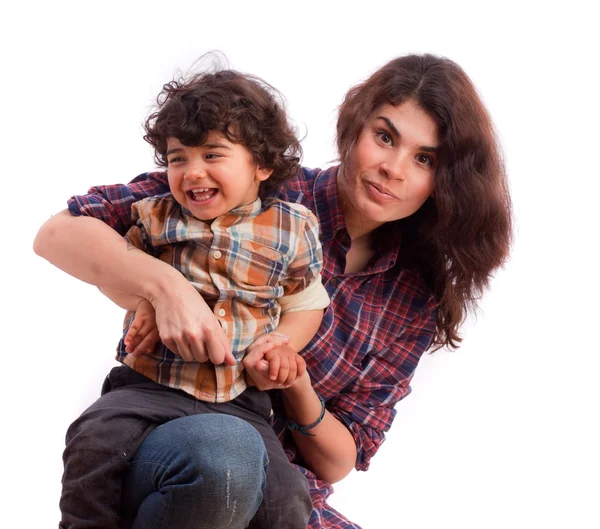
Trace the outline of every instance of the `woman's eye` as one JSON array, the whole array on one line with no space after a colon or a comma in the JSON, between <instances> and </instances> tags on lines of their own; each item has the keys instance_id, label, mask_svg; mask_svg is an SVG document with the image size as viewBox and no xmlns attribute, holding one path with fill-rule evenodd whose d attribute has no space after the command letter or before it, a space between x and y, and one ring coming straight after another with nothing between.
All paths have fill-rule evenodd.
<instances>
[{"instance_id":1,"label":"woman's eye","mask_svg":"<svg viewBox=\"0 0 600 529\"><path fill-rule=\"evenodd\" d=\"M425 166L430 167L434 166L433 165L433 158L430 156L422 154L418 154L416 158L418 163Z\"/></svg>"},{"instance_id":2,"label":"woman's eye","mask_svg":"<svg viewBox=\"0 0 600 529\"><path fill-rule=\"evenodd\" d=\"M377 131L377 135L381 142L382 142L387 145L390 145L392 142L392 137L386 131L380 130L381 131Z\"/></svg>"},{"instance_id":3,"label":"woman's eye","mask_svg":"<svg viewBox=\"0 0 600 529\"><path fill-rule=\"evenodd\" d=\"M208 160L215 159L219 157L217 154L212 153L209 153L205 154L205 159Z\"/></svg>"},{"instance_id":4,"label":"woman's eye","mask_svg":"<svg viewBox=\"0 0 600 529\"><path fill-rule=\"evenodd\" d=\"M178 156L176 157L175 157L168 159L168 165L180 162L184 161L183 160L183 158L179 156Z\"/></svg>"}]
</instances>

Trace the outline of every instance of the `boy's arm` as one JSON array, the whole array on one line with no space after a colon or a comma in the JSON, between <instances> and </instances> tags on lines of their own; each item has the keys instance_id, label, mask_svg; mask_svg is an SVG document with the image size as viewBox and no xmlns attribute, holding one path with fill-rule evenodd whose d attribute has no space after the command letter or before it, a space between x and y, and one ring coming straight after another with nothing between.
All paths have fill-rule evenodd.
<instances>
[{"instance_id":1,"label":"boy's arm","mask_svg":"<svg viewBox=\"0 0 600 529\"><path fill-rule=\"evenodd\" d=\"M305 208L306 220L302 227L301 236L297 238L297 245L294 257L288 268L286 279L282 282L284 294L277 300L281 308L281 315L279 324L276 330L277 333L289 336L290 340L288 345L298 353L307 345L318 330L323 317L323 311L329 304L329 297L323 284L321 274L323 257L321 245L319 239L319 226L316 217Z\"/></svg>"},{"instance_id":2,"label":"boy's arm","mask_svg":"<svg viewBox=\"0 0 600 529\"><path fill-rule=\"evenodd\" d=\"M275 332L289 337L289 345L294 351L299 352L307 345L316 333L321 323L323 316L323 309L312 310L288 312L282 314L279 324Z\"/></svg>"}]
</instances>

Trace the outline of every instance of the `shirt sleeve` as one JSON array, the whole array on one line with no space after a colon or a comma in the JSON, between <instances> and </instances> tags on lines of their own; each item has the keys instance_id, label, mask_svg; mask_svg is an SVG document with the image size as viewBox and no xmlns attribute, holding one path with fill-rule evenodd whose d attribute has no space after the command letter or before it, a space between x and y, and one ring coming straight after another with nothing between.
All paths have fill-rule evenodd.
<instances>
[{"instance_id":1,"label":"shirt sleeve","mask_svg":"<svg viewBox=\"0 0 600 529\"><path fill-rule=\"evenodd\" d=\"M133 224L131 216L131 208L132 204L144 198L160 195L169 191L166 172L141 173L128 184L118 184L102 186L95 186L89 189L86 195L75 195L68 200L68 208L71 214L75 216L83 215L97 218L103 221L123 236Z\"/></svg>"},{"instance_id":2,"label":"shirt sleeve","mask_svg":"<svg viewBox=\"0 0 600 529\"><path fill-rule=\"evenodd\" d=\"M289 263L286 277L281 283L284 289L283 296L289 296L298 294L314 282L318 280L324 290L320 280L323 260L323 256L321 244L319 238L319 233L318 222L313 213L306 209L306 219L302 226L301 231L297 239L297 245L295 254L293 260Z\"/></svg>"},{"instance_id":3,"label":"shirt sleeve","mask_svg":"<svg viewBox=\"0 0 600 529\"><path fill-rule=\"evenodd\" d=\"M320 273L319 276L308 286L299 293L278 298L278 302L280 306L282 314L286 313L324 309L328 306L330 302L328 293L323 285Z\"/></svg>"},{"instance_id":4,"label":"shirt sleeve","mask_svg":"<svg viewBox=\"0 0 600 529\"><path fill-rule=\"evenodd\" d=\"M158 253L153 246L149 232L143 219L144 208L143 207L144 202L132 203L131 210L131 220L133 224L129 229L124 236L128 243L137 248L155 257L158 257Z\"/></svg>"},{"instance_id":5,"label":"shirt sleeve","mask_svg":"<svg viewBox=\"0 0 600 529\"><path fill-rule=\"evenodd\" d=\"M410 393L410 383L422 354L429 346L433 337L436 321L435 310L431 301L425 309L407 324L401 334L388 346L373 354L367 356L360 375L354 380L337 396L327 401L327 409L349 429L355 441L357 448L356 470L368 470L371 457L375 454L385 439L385 434L390 428L396 413L393 406Z\"/></svg>"}]
</instances>

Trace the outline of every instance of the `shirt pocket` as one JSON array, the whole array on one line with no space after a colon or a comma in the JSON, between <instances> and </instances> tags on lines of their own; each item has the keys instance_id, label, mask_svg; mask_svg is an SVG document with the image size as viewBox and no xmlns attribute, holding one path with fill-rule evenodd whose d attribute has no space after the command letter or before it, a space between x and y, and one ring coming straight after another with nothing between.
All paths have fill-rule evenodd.
<instances>
[{"instance_id":1,"label":"shirt pocket","mask_svg":"<svg viewBox=\"0 0 600 529\"><path fill-rule=\"evenodd\" d=\"M242 239L240 246L240 273L239 278L241 282L253 287L277 287L284 277L287 270L287 259L285 255L273 248L249 239Z\"/></svg>"}]
</instances>

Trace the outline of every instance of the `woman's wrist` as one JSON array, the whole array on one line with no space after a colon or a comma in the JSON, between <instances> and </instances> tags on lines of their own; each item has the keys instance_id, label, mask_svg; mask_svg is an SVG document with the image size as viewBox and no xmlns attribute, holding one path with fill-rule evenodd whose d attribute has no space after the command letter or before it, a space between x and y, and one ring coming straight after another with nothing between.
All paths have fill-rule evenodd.
<instances>
[{"instance_id":1,"label":"woman's wrist","mask_svg":"<svg viewBox=\"0 0 600 529\"><path fill-rule=\"evenodd\" d=\"M158 268L153 274L152 279L144 282L144 291L143 296L154 305L156 301L172 295L176 292L178 288L191 288L195 290L192 284L186 280L184 276L175 268L155 258L154 266Z\"/></svg>"},{"instance_id":2,"label":"woman's wrist","mask_svg":"<svg viewBox=\"0 0 600 529\"><path fill-rule=\"evenodd\" d=\"M310 424L298 424L290 420L286 420L286 425L288 429L292 431L296 431L303 435L308 436L314 437L316 434L310 432L319 425L323 420L325 416L326 411L325 402L323 398L319 396L319 399L321 403L321 411L318 418Z\"/></svg>"},{"instance_id":3,"label":"woman's wrist","mask_svg":"<svg viewBox=\"0 0 600 529\"><path fill-rule=\"evenodd\" d=\"M299 425L308 425L313 423L319 418L322 413L323 408L322 401L313 388L307 371L306 373L289 388L282 390L283 400L288 420L293 423Z\"/></svg>"},{"instance_id":4,"label":"woman's wrist","mask_svg":"<svg viewBox=\"0 0 600 529\"><path fill-rule=\"evenodd\" d=\"M308 371L305 371L301 377L295 381L293 385L288 388L281 390L283 395L284 401L293 401L311 394L312 392L316 397L316 393L314 392Z\"/></svg>"}]
</instances>

